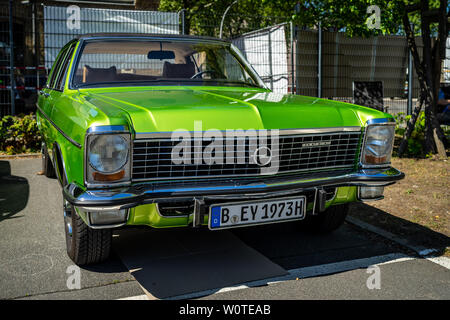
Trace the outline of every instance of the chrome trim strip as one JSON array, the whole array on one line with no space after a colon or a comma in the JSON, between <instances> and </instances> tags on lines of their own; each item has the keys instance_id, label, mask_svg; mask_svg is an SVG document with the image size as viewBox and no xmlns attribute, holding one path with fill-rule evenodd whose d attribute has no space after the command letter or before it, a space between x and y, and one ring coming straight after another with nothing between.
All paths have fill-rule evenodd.
<instances>
[{"instance_id":1,"label":"chrome trim strip","mask_svg":"<svg viewBox=\"0 0 450 320\"><path fill-rule=\"evenodd\" d=\"M153 178L132 178L132 182L156 181L166 180L169 181L173 180L200 179L223 178L249 177L258 177L258 174L239 174L238 176L235 174L222 174L224 175L192 176L182 176L170 178L165 177ZM305 169L282 171L278 173L281 175L292 173L302 173L307 172L311 173L324 171L328 169L352 169L355 167L355 163L350 165L346 165L323 167L319 168L315 170L309 169ZM356 154L355 157L356 159Z\"/></svg>"},{"instance_id":2,"label":"chrome trim strip","mask_svg":"<svg viewBox=\"0 0 450 320\"><path fill-rule=\"evenodd\" d=\"M46 120L50 122L55 129L65 137L63 138L65 138L75 146L81 149L82 147L82 145L75 141L71 138L61 129L51 120L45 112L41 109L37 103L36 102L36 106Z\"/></svg>"},{"instance_id":3,"label":"chrome trim strip","mask_svg":"<svg viewBox=\"0 0 450 320\"><path fill-rule=\"evenodd\" d=\"M333 133L350 132L361 132L361 127L357 126L349 126L347 127L338 127L316 128L294 129L263 129L253 130L257 132L263 130L268 131L275 130L279 130L279 135L285 135L308 134ZM166 138L171 138L173 133L174 132L141 132L136 134L135 140L147 139ZM246 136L246 130L237 130L232 132L234 132L235 136ZM218 130L225 135L227 131L232 131L230 130ZM197 131L187 131L191 134L193 134ZM208 132L208 130L204 130L206 131L201 132Z\"/></svg>"},{"instance_id":4,"label":"chrome trim strip","mask_svg":"<svg viewBox=\"0 0 450 320\"><path fill-rule=\"evenodd\" d=\"M128 127L124 125L105 125L103 126L93 126L88 128L87 133L87 134L96 133L129 133Z\"/></svg>"},{"instance_id":5,"label":"chrome trim strip","mask_svg":"<svg viewBox=\"0 0 450 320\"><path fill-rule=\"evenodd\" d=\"M376 124L388 124L395 123L395 120L392 118L371 118L373 119L369 119L366 123L366 126Z\"/></svg>"},{"instance_id":6,"label":"chrome trim strip","mask_svg":"<svg viewBox=\"0 0 450 320\"><path fill-rule=\"evenodd\" d=\"M182 37L178 34L172 34L153 36L142 34L142 36L138 35L132 35L120 34L116 35L112 34L110 35L94 36L88 37L88 36L78 39L81 41L93 41L100 40L98 41L109 40L125 41L134 40L140 40L144 41L152 40L156 41L167 40L183 42L206 42L226 44L232 43L223 39L207 38L198 38Z\"/></svg>"},{"instance_id":7,"label":"chrome trim strip","mask_svg":"<svg viewBox=\"0 0 450 320\"><path fill-rule=\"evenodd\" d=\"M80 53L82 49L83 44L83 40L81 40L77 39L77 44L75 45L74 52L72 56L72 62L70 66L70 71L66 78L67 88L70 90L77 90L77 88L72 85L73 83L73 79L76 72L76 68L78 64ZM78 93L80 94L79 90Z\"/></svg>"}]
</instances>

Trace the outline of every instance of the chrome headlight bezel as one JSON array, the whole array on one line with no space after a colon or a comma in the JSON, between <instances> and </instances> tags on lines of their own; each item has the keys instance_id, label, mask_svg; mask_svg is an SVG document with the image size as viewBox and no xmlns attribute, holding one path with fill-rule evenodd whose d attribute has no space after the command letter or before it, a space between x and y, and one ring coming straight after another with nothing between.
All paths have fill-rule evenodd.
<instances>
[{"instance_id":1,"label":"chrome headlight bezel","mask_svg":"<svg viewBox=\"0 0 450 320\"><path fill-rule=\"evenodd\" d=\"M86 186L94 188L114 186L120 186L129 185L131 182L131 173L132 143L131 134L125 126L96 126L88 129L85 139L85 148L84 161L85 173L84 178ZM126 152L123 163L112 171L101 171L93 165L90 158L91 144L96 141L100 141L100 136L111 136L120 137L124 142L128 149ZM104 177L101 179L95 178L98 176ZM106 178L112 180L105 180Z\"/></svg>"},{"instance_id":2,"label":"chrome headlight bezel","mask_svg":"<svg viewBox=\"0 0 450 320\"><path fill-rule=\"evenodd\" d=\"M363 168L378 168L387 167L391 164L391 160L394 142L395 130L395 123L393 119L388 118L386 119L372 119L367 122L365 129L363 142L360 154L360 166ZM374 138L373 136L379 135L384 134L386 138ZM383 153L376 154L379 150L375 150L378 148L384 148Z\"/></svg>"}]
</instances>

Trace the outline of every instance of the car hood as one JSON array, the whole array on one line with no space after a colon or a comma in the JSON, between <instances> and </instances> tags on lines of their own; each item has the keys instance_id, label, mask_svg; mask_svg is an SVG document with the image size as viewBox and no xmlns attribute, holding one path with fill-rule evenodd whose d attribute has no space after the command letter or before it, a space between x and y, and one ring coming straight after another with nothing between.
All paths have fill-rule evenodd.
<instances>
[{"instance_id":1,"label":"car hood","mask_svg":"<svg viewBox=\"0 0 450 320\"><path fill-rule=\"evenodd\" d=\"M327 127L360 126L370 118L382 117L383 113L375 110L345 103L329 100L289 94L284 95L257 89L209 88L176 87L178 88L160 88L124 90L95 90L83 92L84 98L105 113L117 113L117 108L127 113L134 129L137 133L150 132L166 132L182 129L190 131L198 130L201 125L201 130L266 129L323 128Z\"/></svg>"}]
</instances>

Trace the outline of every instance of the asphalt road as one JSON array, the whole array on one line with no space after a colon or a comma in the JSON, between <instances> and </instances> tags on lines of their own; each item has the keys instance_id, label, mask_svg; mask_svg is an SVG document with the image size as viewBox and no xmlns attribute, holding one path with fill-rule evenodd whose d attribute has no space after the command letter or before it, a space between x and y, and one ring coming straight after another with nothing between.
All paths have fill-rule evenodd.
<instances>
[{"instance_id":1,"label":"asphalt road","mask_svg":"<svg viewBox=\"0 0 450 320\"><path fill-rule=\"evenodd\" d=\"M216 232L189 229L155 230L149 228L119 230L115 232L112 257L105 263L80 269L80 288L73 288L73 263L66 254L62 210L62 193L57 181L37 174L40 169L40 159L28 159L8 160L0 159L0 299L181 299L185 298L218 299L450 299L450 275L448 259L425 259L386 239L347 223L331 235L319 236L301 232L292 224L280 224Z\"/></svg>"}]
</instances>

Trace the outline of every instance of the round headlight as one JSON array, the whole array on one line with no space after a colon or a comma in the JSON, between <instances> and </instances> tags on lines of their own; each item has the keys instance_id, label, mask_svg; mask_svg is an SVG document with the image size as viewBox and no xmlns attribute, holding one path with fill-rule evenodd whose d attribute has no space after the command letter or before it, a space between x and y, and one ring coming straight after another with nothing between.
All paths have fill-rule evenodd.
<instances>
[{"instance_id":1,"label":"round headlight","mask_svg":"<svg viewBox=\"0 0 450 320\"><path fill-rule=\"evenodd\" d=\"M129 148L127 140L123 137L119 135L99 135L90 142L89 149L89 153L88 157L90 166L97 171L105 173L111 173L119 171L127 162L128 158L128 148Z\"/></svg>"}]
</instances>

